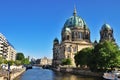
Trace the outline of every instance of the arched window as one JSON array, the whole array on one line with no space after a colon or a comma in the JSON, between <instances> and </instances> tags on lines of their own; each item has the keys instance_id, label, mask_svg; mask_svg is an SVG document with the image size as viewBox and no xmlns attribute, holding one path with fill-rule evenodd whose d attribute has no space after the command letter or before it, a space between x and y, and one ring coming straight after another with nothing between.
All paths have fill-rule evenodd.
<instances>
[{"instance_id":1,"label":"arched window","mask_svg":"<svg viewBox=\"0 0 120 80\"><path fill-rule=\"evenodd\" d=\"M105 33L105 37L108 37L108 35L109 34Z\"/></svg>"},{"instance_id":2,"label":"arched window","mask_svg":"<svg viewBox=\"0 0 120 80\"><path fill-rule=\"evenodd\" d=\"M72 40L74 40L74 32L72 32Z\"/></svg>"},{"instance_id":3,"label":"arched window","mask_svg":"<svg viewBox=\"0 0 120 80\"><path fill-rule=\"evenodd\" d=\"M88 39L89 35L88 31L85 36L85 39Z\"/></svg>"},{"instance_id":4,"label":"arched window","mask_svg":"<svg viewBox=\"0 0 120 80\"><path fill-rule=\"evenodd\" d=\"M76 52L77 51L77 47L74 47L73 50L73 52Z\"/></svg>"},{"instance_id":5,"label":"arched window","mask_svg":"<svg viewBox=\"0 0 120 80\"><path fill-rule=\"evenodd\" d=\"M67 58L70 58L70 54L68 54Z\"/></svg>"},{"instance_id":6,"label":"arched window","mask_svg":"<svg viewBox=\"0 0 120 80\"><path fill-rule=\"evenodd\" d=\"M71 52L71 48L69 46L67 49L67 52Z\"/></svg>"},{"instance_id":7,"label":"arched window","mask_svg":"<svg viewBox=\"0 0 120 80\"><path fill-rule=\"evenodd\" d=\"M67 40L71 39L70 38L68 34L67 36Z\"/></svg>"}]
</instances>

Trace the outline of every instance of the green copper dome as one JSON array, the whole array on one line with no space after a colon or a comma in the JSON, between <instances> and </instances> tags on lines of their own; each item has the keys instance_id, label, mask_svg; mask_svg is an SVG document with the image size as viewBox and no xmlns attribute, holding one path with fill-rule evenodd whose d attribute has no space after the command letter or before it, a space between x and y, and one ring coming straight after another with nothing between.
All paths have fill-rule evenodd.
<instances>
[{"instance_id":1,"label":"green copper dome","mask_svg":"<svg viewBox=\"0 0 120 80\"><path fill-rule=\"evenodd\" d=\"M111 30L112 29L109 24L103 24L102 29L103 30L107 29Z\"/></svg>"},{"instance_id":2,"label":"green copper dome","mask_svg":"<svg viewBox=\"0 0 120 80\"><path fill-rule=\"evenodd\" d=\"M87 30L88 28L85 22L81 17L77 16L77 12L75 8L74 11L73 16L72 16L68 19L66 21L64 25L64 27L80 27L81 28L86 27Z\"/></svg>"}]
</instances>

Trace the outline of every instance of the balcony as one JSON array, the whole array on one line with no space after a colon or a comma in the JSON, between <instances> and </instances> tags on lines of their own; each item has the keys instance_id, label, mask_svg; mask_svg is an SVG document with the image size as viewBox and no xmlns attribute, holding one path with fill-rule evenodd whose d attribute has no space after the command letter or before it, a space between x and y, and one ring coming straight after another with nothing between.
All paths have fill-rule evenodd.
<instances>
[{"instance_id":1,"label":"balcony","mask_svg":"<svg viewBox=\"0 0 120 80\"><path fill-rule=\"evenodd\" d=\"M3 53L4 56L9 55L7 53Z\"/></svg>"},{"instance_id":2,"label":"balcony","mask_svg":"<svg viewBox=\"0 0 120 80\"><path fill-rule=\"evenodd\" d=\"M0 48L0 50L3 50L3 48Z\"/></svg>"}]
</instances>

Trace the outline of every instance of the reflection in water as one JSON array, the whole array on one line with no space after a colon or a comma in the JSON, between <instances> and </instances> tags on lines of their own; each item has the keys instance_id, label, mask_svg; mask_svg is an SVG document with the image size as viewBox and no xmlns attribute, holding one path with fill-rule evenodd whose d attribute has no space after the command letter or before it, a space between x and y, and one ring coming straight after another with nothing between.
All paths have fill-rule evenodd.
<instances>
[{"instance_id":1,"label":"reflection in water","mask_svg":"<svg viewBox=\"0 0 120 80\"><path fill-rule=\"evenodd\" d=\"M100 80L102 79L88 77L84 77L79 75L75 75L67 73L54 72L51 70L44 69L37 67L33 67L33 69L28 70L23 74L19 80Z\"/></svg>"},{"instance_id":2,"label":"reflection in water","mask_svg":"<svg viewBox=\"0 0 120 80\"><path fill-rule=\"evenodd\" d=\"M54 72L54 76L53 80L100 80L102 79L90 77L85 77L84 75L84 77L79 75L75 75L67 73Z\"/></svg>"}]
</instances>

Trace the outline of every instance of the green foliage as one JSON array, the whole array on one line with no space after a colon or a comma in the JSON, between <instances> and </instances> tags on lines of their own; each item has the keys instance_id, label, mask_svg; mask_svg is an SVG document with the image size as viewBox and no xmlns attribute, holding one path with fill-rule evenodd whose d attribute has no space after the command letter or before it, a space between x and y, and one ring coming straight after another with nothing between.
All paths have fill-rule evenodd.
<instances>
[{"instance_id":1,"label":"green foliage","mask_svg":"<svg viewBox=\"0 0 120 80\"><path fill-rule=\"evenodd\" d=\"M96 59L95 58L96 62L96 67L100 69L105 69L109 68L118 67L120 66L120 58L119 60L120 56L120 51L118 47L119 46L117 46L111 42L107 41L105 41L105 42L97 44L95 47L94 52Z\"/></svg>"},{"instance_id":2,"label":"green foliage","mask_svg":"<svg viewBox=\"0 0 120 80\"><path fill-rule=\"evenodd\" d=\"M30 59L26 58L22 60L22 64L28 65L29 64L30 64L29 60Z\"/></svg>"},{"instance_id":3,"label":"green foliage","mask_svg":"<svg viewBox=\"0 0 120 80\"><path fill-rule=\"evenodd\" d=\"M3 62L3 59L4 58L0 57L0 66Z\"/></svg>"},{"instance_id":4,"label":"green foliage","mask_svg":"<svg viewBox=\"0 0 120 80\"><path fill-rule=\"evenodd\" d=\"M16 64L17 66L21 65L21 61L20 60L16 60L15 62L15 66Z\"/></svg>"},{"instance_id":5,"label":"green foliage","mask_svg":"<svg viewBox=\"0 0 120 80\"><path fill-rule=\"evenodd\" d=\"M7 60L7 65L9 62L10 66L14 64L14 61L13 60L9 60L8 62Z\"/></svg>"},{"instance_id":6,"label":"green foliage","mask_svg":"<svg viewBox=\"0 0 120 80\"><path fill-rule=\"evenodd\" d=\"M23 53L17 53L16 58L16 60L23 60L25 58Z\"/></svg>"},{"instance_id":7,"label":"green foliage","mask_svg":"<svg viewBox=\"0 0 120 80\"><path fill-rule=\"evenodd\" d=\"M62 65L71 65L72 63L70 58L66 58L68 59L63 59L62 61Z\"/></svg>"},{"instance_id":8,"label":"green foliage","mask_svg":"<svg viewBox=\"0 0 120 80\"><path fill-rule=\"evenodd\" d=\"M14 63L17 65L24 64L26 65L31 63L29 61L28 58L25 58L23 53L17 53L16 60L18 60Z\"/></svg>"},{"instance_id":9,"label":"green foliage","mask_svg":"<svg viewBox=\"0 0 120 80\"><path fill-rule=\"evenodd\" d=\"M75 62L77 66L79 65L83 66L81 65L85 65L89 66L89 67L92 71L95 70L95 71L99 69L101 70L105 70L109 68L113 69L111 68L116 67L120 67L120 51L117 45L112 42L106 41L105 42L99 43L93 48L95 49L86 48L80 51L76 54L74 58L75 58Z\"/></svg>"},{"instance_id":10,"label":"green foliage","mask_svg":"<svg viewBox=\"0 0 120 80\"><path fill-rule=\"evenodd\" d=\"M81 65L82 66L90 64L88 63L90 58L87 58L91 55L92 49L93 48L85 48L83 49L76 54L74 58L75 58L75 60L76 66Z\"/></svg>"},{"instance_id":11,"label":"green foliage","mask_svg":"<svg viewBox=\"0 0 120 80\"><path fill-rule=\"evenodd\" d=\"M4 65L5 64L8 64L8 61L7 60L3 60Z\"/></svg>"}]
</instances>

